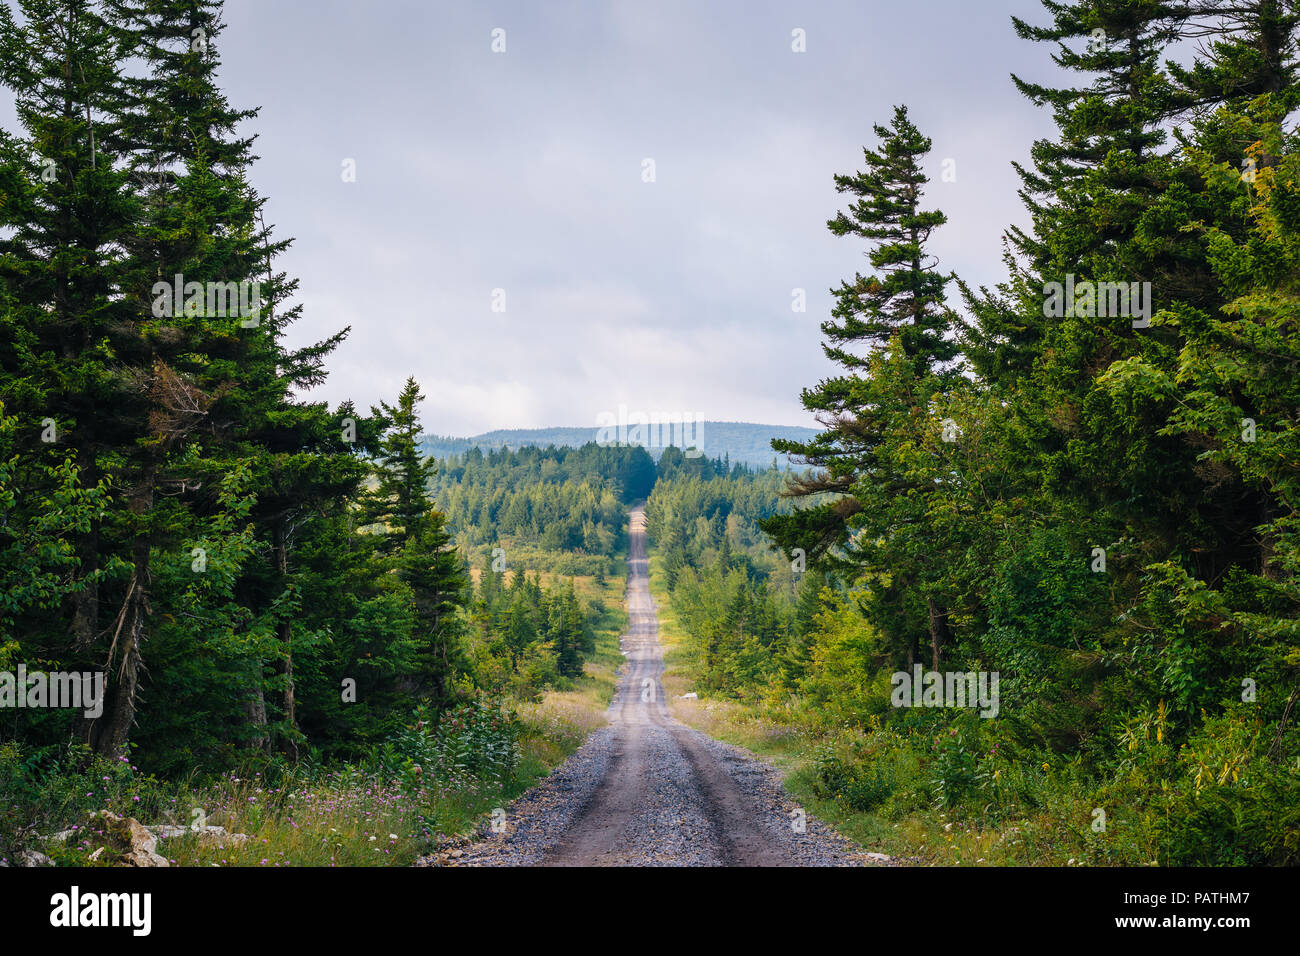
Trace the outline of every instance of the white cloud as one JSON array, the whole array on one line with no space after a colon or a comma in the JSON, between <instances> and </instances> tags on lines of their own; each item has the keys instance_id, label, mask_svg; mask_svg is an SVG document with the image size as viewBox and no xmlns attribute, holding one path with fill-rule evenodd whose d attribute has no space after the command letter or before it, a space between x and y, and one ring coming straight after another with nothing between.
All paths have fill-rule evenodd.
<instances>
[{"instance_id":1,"label":"white cloud","mask_svg":"<svg viewBox=\"0 0 1300 956\"><path fill-rule=\"evenodd\" d=\"M290 341L304 344L351 324L353 335L332 359L323 400L390 401L409 373L423 383L428 430L463 435L493 428L589 423L616 406L699 412L708 418L811 425L798 392L833 371L821 353L818 325L830 308L829 288L865 265L862 243L831 236L824 225L844 203L831 176L861 167L861 147L901 101L935 143L930 196L951 218L934 243L944 265L979 283L1001 275L999 238L1008 221L1023 221L1010 165L1051 122L1016 93L1006 74L1012 68L1041 78L1050 68L1047 52L1013 37L1009 13L1040 19L1037 0L882 5L836 0L810 7L799 0L586 4L388 2L380 7L321 1L309 13L261 0L229 0L222 57L230 102L263 106L254 175L279 233L298 240L279 265L300 280L304 317ZM938 165L945 155L958 159L958 182L941 184ZM490 53L489 30L507 28L508 53ZM807 29L808 53L790 53L790 29ZM507 313L491 313L489 296L499 286L507 292ZM342 158L357 159L358 182L340 182ZM656 160L658 182L640 182L643 157ZM807 313L789 309L794 287L806 289Z\"/></svg>"}]
</instances>

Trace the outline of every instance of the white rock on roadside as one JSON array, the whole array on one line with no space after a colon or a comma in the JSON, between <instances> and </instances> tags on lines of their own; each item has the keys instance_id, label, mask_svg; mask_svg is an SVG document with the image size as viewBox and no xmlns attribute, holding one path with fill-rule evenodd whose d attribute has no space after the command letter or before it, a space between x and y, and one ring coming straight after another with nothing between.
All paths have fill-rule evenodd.
<instances>
[{"instance_id":1,"label":"white rock on roadside","mask_svg":"<svg viewBox=\"0 0 1300 956\"><path fill-rule=\"evenodd\" d=\"M197 834L201 845L225 846L241 844L247 841L248 835L240 833L230 833L223 826L209 825L201 827L188 827L176 825L160 825L149 828L159 840L163 840Z\"/></svg>"},{"instance_id":2,"label":"white rock on roadside","mask_svg":"<svg viewBox=\"0 0 1300 956\"><path fill-rule=\"evenodd\" d=\"M116 857L115 862L120 865L136 867L169 867L169 861L156 852L157 838L133 817L124 818L103 809L96 817L102 824Z\"/></svg>"}]
</instances>

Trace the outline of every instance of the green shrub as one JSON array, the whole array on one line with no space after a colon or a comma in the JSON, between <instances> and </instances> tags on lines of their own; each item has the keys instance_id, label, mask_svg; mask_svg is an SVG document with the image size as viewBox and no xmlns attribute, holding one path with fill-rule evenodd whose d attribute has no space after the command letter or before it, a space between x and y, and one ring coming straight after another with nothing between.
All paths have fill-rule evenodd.
<instances>
[{"instance_id":1,"label":"green shrub","mask_svg":"<svg viewBox=\"0 0 1300 956\"><path fill-rule=\"evenodd\" d=\"M865 766L848 762L834 751L833 747L823 744L814 754L815 778L814 792L821 798L838 800L854 810L865 811L874 809L885 803L894 791L895 780L887 768L878 763Z\"/></svg>"},{"instance_id":2,"label":"green shrub","mask_svg":"<svg viewBox=\"0 0 1300 956\"><path fill-rule=\"evenodd\" d=\"M1300 865L1300 781L1294 773L1279 770L1265 774L1257 774L1258 782L1245 786L1211 787L1179 795L1170 803L1160 839L1160 863L1168 865L1248 865L1291 866Z\"/></svg>"},{"instance_id":3,"label":"green shrub","mask_svg":"<svg viewBox=\"0 0 1300 956\"><path fill-rule=\"evenodd\" d=\"M931 749L931 772L930 781L933 806L937 809L946 810L952 809L967 796L975 791L980 779L977 755L965 731L955 726L933 738Z\"/></svg>"},{"instance_id":4,"label":"green shrub","mask_svg":"<svg viewBox=\"0 0 1300 956\"><path fill-rule=\"evenodd\" d=\"M424 706L417 708L412 723L391 737L379 753L378 762L388 774L416 785L435 780L456 787L485 783L502 784L513 776L520 761L519 726L513 714L504 712L501 706L482 698L476 698L443 713L435 726Z\"/></svg>"}]
</instances>

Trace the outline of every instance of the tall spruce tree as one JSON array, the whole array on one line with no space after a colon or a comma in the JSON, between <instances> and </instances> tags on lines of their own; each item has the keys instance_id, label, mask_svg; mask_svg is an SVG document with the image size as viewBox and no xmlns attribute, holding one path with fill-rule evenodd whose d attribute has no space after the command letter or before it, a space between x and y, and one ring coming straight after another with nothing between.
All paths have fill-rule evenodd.
<instances>
[{"instance_id":1,"label":"tall spruce tree","mask_svg":"<svg viewBox=\"0 0 1300 956\"><path fill-rule=\"evenodd\" d=\"M186 371L212 395L202 467L209 489L229 470L250 465L258 493L251 517L269 560L259 566L248 564L238 583L240 599L276 637L268 661L252 660L250 720L267 722L261 702L263 665L269 663L277 721L269 721L264 740L293 755L299 740L293 654L296 632L311 635L323 627L301 603L309 569L295 562L294 551L308 534L324 530L321 514L340 511L358 493L366 469L355 453L370 447L377 426L347 407L334 411L296 397L324 379L323 362L346 336L347 330L293 351L284 347L284 332L299 316L301 307L289 303L297 284L273 267L290 242L275 239L261 217L265 202L247 183L252 140L239 135L238 126L257 112L231 108L217 84L221 4L212 0L125 0L113 3L115 21L146 50L151 72L136 85L139 105L129 129L142 146L138 174L147 183L150 170L173 168L175 185L200 211L207 228L186 251L186 270L202 281L257 285L256 314L232 319L201 310L191 337L207 335L210 345ZM150 147L154 129L165 130L161 144ZM161 176L156 188L168 189L167 176ZM195 506L212 504L210 493Z\"/></svg>"},{"instance_id":2,"label":"tall spruce tree","mask_svg":"<svg viewBox=\"0 0 1300 956\"><path fill-rule=\"evenodd\" d=\"M428 694L436 704L445 705L451 701L451 685L457 673L466 669L459 641L464 629L460 612L467 602L468 579L463 558L456 549L446 528L446 518L441 512L431 509L422 516L417 531L408 538L397 558L397 568L402 579L411 589L415 612L415 677L422 692Z\"/></svg>"},{"instance_id":3,"label":"tall spruce tree","mask_svg":"<svg viewBox=\"0 0 1300 956\"><path fill-rule=\"evenodd\" d=\"M921 209L922 186L928 181L921 164L931 145L899 106L889 127L874 126L880 145L864 149L865 170L835 177L837 191L854 196L855 202L827 223L834 235L859 237L870 242L868 257L875 272L869 276L858 274L835 290L833 317L822 324L824 354L849 372L802 392L802 403L827 428L809 441L774 439L771 447L817 469L792 481L788 493L802 499L830 493L836 497L769 520L764 527L785 549L800 548L816 560L849 541L850 519L861 511L861 503L850 493L854 484L878 470L876 454L888 423L864 401L862 372L870 362L870 353L882 350L895 336L916 379L941 378L958 350L947 336L948 316L943 294L948 277L938 272L926 247L932 231L946 221L942 212Z\"/></svg>"},{"instance_id":4,"label":"tall spruce tree","mask_svg":"<svg viewBox=\"0 0 1300 956\"><path fill-rule=\"evenodd\" d=\"M1058 268L1100 275L1089 257L1095 252L1113 252L1115 243L1128 238L1151 196L1166 186L1167 170L1160 162L1161 147L1168 137L1162 125L1178 104L1160 59L1177 35L1186 7L1163 0L1082 0L1078 2L1042 1L1052 23L1039 27L1013 16L1016 33L1024 39L1055 44L1053 60L1061 69L1086 76L1091 82L1080 87L1050 87L1012 76L1017 88L1037 105L1050 107L1059 130L1056 138L1036 141L1032 150L1033 168L1015 164L1024 184L1020 194L1034 216L1033 234L1011 229L1016 246L1043 269ZM1040 241L1049 235L1056 240L1050 248Z\"/></svg>"},{"instance_id":5,"label":"tall spruce tree","mask_svg":"<svg viewBox=\"0 0 1300 956\"><path fill-rule=\"evenodd\" d=\"M414 377L409 377L393 406L383 401L371 414L383 422L384 430L375 459L376 486L368 497L363 520L369 523L382 522L388 526L381 551L398 550L420 533L422 521L432 506L427 483L435 471L435 463L421 454L419 446L421 431L417 406L424 398Z\"/></svg>"},{"instance_id":6,"label":"tall spruce tree","mask_svg":"<svg viewBox=\"0 0 1300 956\"><path fill-rule=\"evenodd\" d=\"M950 277L939 272L927 248L932 231L947 220L941 212L922 209L922 188L928 180L921 165L931 145L899 106L889 127L875 126L879 147L864 150L867 168L853 176L836 176L836 188L857 200L828 223L833 234L867 239L874 275L858 275L837 290L833 318L822 324L825 354L849 372L803 392L803 403L828 429L807 442L774 440L773 447L819 469L792 479L785 494L795 498L830 495L808 507L768 518L761 526L787 551L799 548L821 565L874 578L873 598L883 628L909 665L921 656L922 635L927 634L935 668L950 641L948 600L938 578L915 560L926 548L926 505L938 479L914 464L904 467L904 452L919 434L935 431L931 410L933 398L958 378L953 363L959 351L950 334L951 317L943 294ZM937 468L942 455L928 459Z\"/></svg>"},{"instance_id":7,"label":"tall spruce tree","mask_svg":"<svg viewBox=\"0 0 1300 956\"><path fill-rule=\"evenodd\" d=\"M1079 583L1064 586L1075 570L1053 570L1050 556L1033 567L993 557L995 583L983 604L991 619L983 650L1015 671L1038 654L1072 679L1081 695L1066 707L1075 726L1086 726L1099 676L1088 671L1087 655L1113 653L1123 641L1137 696L1166 694L1184 708L1202 705L1214 695L1210 685L1240 650L1226 611L1176 616L1167 612L1169 603L1217 601L1213 589L1261 564L1261 530L1277 515L1264 494L1216 455L1224 433L1186 427L1209 419L1189 412L1205 401L1188 370L1202 367L1208 330L1215 329L1231 298L1214 243L1248 242L1251 185L1240 173L1247 157L1277 156L1280 137L1263 135L1265 107L1252 99L1285 79L1295 43L1276 6L1267 2L1182 4L1085 0L1046 4L1052 25L1038 29L1016 22L1022 37L1058 43L1057 63L1092 77L1078 89L1053 89L1017 81L1023 93L1054 110L1059 135L1034 146L1034 171L1023 171L1033 234L1011 233L1012 278L996 295L967 295L978 332L966 336L967 353L989 391L984 413L1007 442L998 481L1033 519L1013 521L1027 547L1082 554L1099 544L1111 553L1106 569L1125 627L1098 622L1092 646L1035 638L1007 618L1033 615L1034 592L1083 593ZM1091 308L1060 316L1044 314L1045 283L1071 274L1077 279L1150 282L1151 328L1136 328L1132 314L1102 314ZM1191 67L1167 61L1176 39L1216 39L1194 52ZM1244 408L1244 388L1239 382L1217 401ZM1233 171L1230 184L1204 173L1218 163ZM1240 111L1231 118L1214 117L1214 107L1227 103ZM970 473L961 485L976 486L981 477Z\"/></svg>"},{"instance_id":8,"label":"tall spruce tree","mask_svg":"<svg viewBox=\"0 0 1300 956\"><path fill-rule=\"evenodd\" d=\"M75 474L84 500L99 504L70 530L76 561L66 614L34 616L22 624L39 656L102 668L111 679L105 715L81 730L103 754L120 753L140 720L137 703L145 669L145 643L155 640L177 679L194 680L197 646L213 661L202 700L217 704L232 680L247 685L252 736L292 752L296 739L292 649L296 630L310 635L328 626L300 607L301 573L291 556L302 535L320 530L319 514L343 514L367 473L357 452L372 446L376 426L346 406L336 412L294 398L323 379L323 362L346 332L291 352L282 335L300 311L288 302L295 285L272 266L288 241L274 241L261 219L262 200L247 183L251 141L235 131L254 112L231 109L217 85L220 4L209 0L114 0L101 4L68 0L33 0L0 12L0 79L15 92L23 136L5 134L0 145L3 222L12 228L0 251L7 326L15 333L0 344L0 399L18 423L20 492L14 519L44 520L26 505L62 495L68 474ZM155 289L180 277L182 310ZM262 689L274 688L279 721L269 727ZM261 301L245 304L238 292L256 282ZM144 63L145 75L124 75L126 64ZM214 306L214 285L227 301ZM169 586L154 592L158 573Z\"/></svg>"},{"instance_id":9,"label":"tall spruce tree","mask_svg":"<svg viewBox=\"0 0 1300 956\"><path fill-rule=\"evenodd\" d=\"M140 214L114 135L125 101L122 58L111 29L93 4L80 0L31 0L0 10L0 81L13 91L23 136L6 136L3 145L6 193L1 214L12 233L4 240L0 268L17 337L0 348L5 374L3 400L23 424L20 452L32 465L21 495L26 502L48 501L60 459L70 458L83 493L108 485L115 495L75 530L76 586L62 620L29 621L41 656L86 666L124 664L112 689L115 698L135 695L134 648L143 631L148 599L136 586L134 539L152 521L147 497L140 496L140 477L148 472L152 438L147 426L151 364L141 352L135 314L120 292L128 261L122 244ZM120 750L125 731L110 717L104 752ZM26 520L39 522L42 516L28 512Z\"/></svg>"},{"instance_id":10,"label":"tall spruce tree","mask_svg":"<svg viewBox=\"0 0 1300 956\"><path fill-rule=\"evenodd\" d=\"M417 406L424 398L414 377L409 377L393 406L383 401L371 414L382 426L373 460L375 485L362 502L362 522L383 527L381 533L371 536L378 556L393 563L401 579L409 586L415 610L415 677L420 691L442 706L450 701L452 679L464 666L458 641L464 625L459 610L466 604L468 583L463 559L453 545L444 514L434 508L428 484L437 466L422 454L419 446L422 430Z\"/></svg>"},{"instance_id":11,"label":"tall spruce tree","mask_svg":"<svg viewBox=\"0 0 1300 956\"><path fill-rule=\"evenodd\" d=\"M1182 344L1179 323L1161 321L1136 329L1132 310L1116 314L1089 307L1064 316L1049 316L1043 307L1045 282L1097 280L1149 284L1148 312L1214 314L1225 304L1219 281L1210 266L1203 233L1186 225L1214 221L1240 235L1246 227L1239 212L1219 206L1183 153L1184 130L1174 127L1178 148L1170 148L1167 128L1193 106L1200 110L1262 90L1285 77L1294 45L1276 33L1286 17L1268 0L1237 5L1164 3L1153 0L1081 0L1071 3L1045 2L1053 22L1045 28L1014 21L1021 37L1058 44L1057 63L1092 80L1079 88L1054 89L1016 79L1021 92L1053 110L1059 135L1034 144L1034 170L1022 170L1024 195L1035 220L1032 235L1012 231L1013 246L1027 259L1004 300L967 295L982 331L968 339L975 366L988 374L1006 370L1002 396L1022 420L1021 433L1040 436L1022 455L1026 481L1052 489L1062 521L1089 528L1097 540L1136 539L1151 560L1178 551L1191 554L1201 576L1213 580L1242 555L1263 502L1249 490L1197 466L1202 448L1161 431L1176 402L1175 396L1101 389L1098 380L1112 363L1134 359L1173 372ZM1210 36L1218 41L1189 68L1162 62L1176 40ZM1250 139L1220 140L1221 159L1243 163ZM991 357L1014 338L1020 354L1009 362Z\"/></svg>"}]
</instances>

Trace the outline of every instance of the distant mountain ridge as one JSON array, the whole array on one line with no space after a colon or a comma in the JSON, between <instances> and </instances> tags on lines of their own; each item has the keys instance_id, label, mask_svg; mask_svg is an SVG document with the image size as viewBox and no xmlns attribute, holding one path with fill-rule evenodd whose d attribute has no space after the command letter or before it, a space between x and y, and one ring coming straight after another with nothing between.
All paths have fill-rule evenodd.
<instances>
[{"instance_id":1,"label":"distant mountain ridge","mask_svg":"<svg viewBox=\"0 0 1300 956\"><path fill-rule=\"evenodd\" d=\"M771 449L770 442L772 438L808 439L818 433L816 429L800 426L771 425L740 422L702 421L697 424L700 451L709 458L729 458L732 463L741 463L757 468L769 467L775 458L782 469L789 463L786 456L777 454ZM425 435L420 443L424 455L439 459L463 453L473 446L485 451L503 448L515 449L526 446L580 447L596 440L601 430L598 425L525 429L498 429L467 438ZM656 460L664 449L656 446L647 449Z\"/></svg>"}]
</instances>

